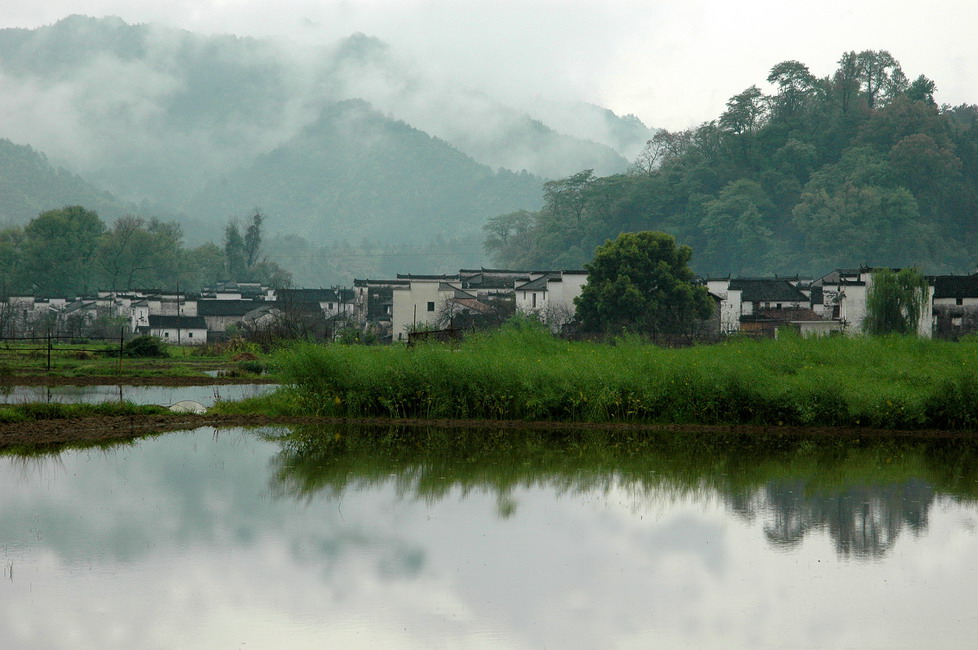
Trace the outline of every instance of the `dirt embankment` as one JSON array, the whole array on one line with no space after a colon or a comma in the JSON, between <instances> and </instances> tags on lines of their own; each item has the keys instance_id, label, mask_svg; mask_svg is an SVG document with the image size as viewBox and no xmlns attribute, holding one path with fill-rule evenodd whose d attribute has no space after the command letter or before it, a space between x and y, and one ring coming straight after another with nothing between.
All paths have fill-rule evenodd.
<instances>
[{"instance_id":1,"label":"dirt embankment","mask_svg":"<svg viewBox=\"0 0 978 650\"><path fill-rule=\"evenodd\" d=\"M395 426L436 427L467 429L512 429L516 431L534 429L578 430L582 429L615 431L630 430L646 430L739 435L864 438L885 437L941 438L974 437L975 433L925 430L910 431L871 429L846 429L831 427L790 427L730 425L649 425L614 423L533 422L503 420L487 421L379 419L356 419L308 417L274 417L262 415L182 415L94 417L68 420L46 420L33 422L0 424L0 450L24 447L39 449L50 446L96 444L126 441L149 435L206 427L218 428L339 424L388 427Z\"/></svg>"}]
</instances>

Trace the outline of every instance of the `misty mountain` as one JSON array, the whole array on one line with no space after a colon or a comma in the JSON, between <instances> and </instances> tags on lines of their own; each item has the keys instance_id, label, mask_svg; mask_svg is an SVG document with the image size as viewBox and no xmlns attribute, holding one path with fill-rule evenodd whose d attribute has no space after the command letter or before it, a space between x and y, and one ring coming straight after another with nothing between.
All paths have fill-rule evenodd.
<instances>
[{"instance_id":1,"label":"misty mountain","mask_svg":"<svg viewBox=\"0 0 978 650\"><path fill-rule=\"evenodd\" d=\"M151 25L130 25L119 19L72 16L41 29L0 29L0 135L43 151L55 163L122 198L185 213L185 224L225 221L257 203L284 227L325 234L323 224L379 224L381 219L423 219L418 224L376 228L385 235L406 231L414 233L435 223L451 228L503 209L539 207L539 189L530 192L527 176L558 177L588 168L604 175L624 170L629 161L608 143L641 148L650 131L634 118L619 118L608 110L595 120L595 107L566 105L558 110L509 106L453 79L440 79L419 63L403 59L382 41L360 34L312 49L258 39L205 35ZM350 105L338 110L339 103L361 97L380 112L365 121L365 131L342 134L335 130L339 113L349 118ZM258 171L291 190L259 192ZM385 148L366 138L380 135L397 143ZM560 116L560 128L547 123L549 115ZM301 170L299 164L323 164L324 168ZM503 201L503 186L512 185L512 195ZM194 226L187 233L189 239L202 230ZM380 129L379 115L391 123Z\"/></svg>"},{"instance_id":2,"label":"misty mountain","mask_svg":"<svg viewBox=\"0 0 978 650\"><path fill-rule=\"evenodd\" d=\"M108 219L115 219L135 210L134 206L119 201L109 193L98 189L62 168L53 167L45 156L28 146L15 144L5 139L0 139L0 223L22 224L44 211L70 205L84 205Z\"/></svg>"},{"instance_id":3,"label":"misty mountain","mask_svg":"<svg viewBox=\"0 0 978 650\"><path fill-rule=\"evenodd\" d=\"M303 128L296 136L239 170L211 183L186 206L188 214L213 214L221 224L230 216L240 216L257 207L266 213L272 228L315 239L360 241L364 237L386 241L426 241L439 232L449 237L477 231L488 216L529 206L542 206L541 179L524 172L495 171L478 163L441 140L384 115L362 100L349 100L325 107L316 121Z\"/></svg>"}]
</instances>

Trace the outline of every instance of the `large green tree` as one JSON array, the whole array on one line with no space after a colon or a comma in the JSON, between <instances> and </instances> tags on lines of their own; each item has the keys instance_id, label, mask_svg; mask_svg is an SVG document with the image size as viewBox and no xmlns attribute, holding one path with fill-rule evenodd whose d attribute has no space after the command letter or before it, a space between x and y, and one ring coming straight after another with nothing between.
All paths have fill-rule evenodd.
<instances>
[{"instance_id":1,"label":"large green tree","mask_svg":"<svg viewBox=\"0 0 978 650\"><path fill-rule=\"evenodd\" d=\"M95 290L96 268L94 263L99 247L99 243L105 226L97 214L80 206L69 206L62 209L43 212L25 226L19 272L21 288L40 295L73 297Z\"/></svg>"},{"instance_id":2,"label":"large green tree","mask_svg":"<svg viewBox=\"0 0 978 650\"><path fill-rule=\"evenodd\" d=\"M678 246L672 236L655 230L633 233L624 233L598 247L593 261L585 265L589 276L580 296L576 298L577 316L585 330L609 332L628 331L652 335L654 341L660 334L682 334L693 330L698 321L710 316L712 305L706 288L693 282L694 276L688 265L693 253L689 246Z\"/></svg>"}]
</instances>

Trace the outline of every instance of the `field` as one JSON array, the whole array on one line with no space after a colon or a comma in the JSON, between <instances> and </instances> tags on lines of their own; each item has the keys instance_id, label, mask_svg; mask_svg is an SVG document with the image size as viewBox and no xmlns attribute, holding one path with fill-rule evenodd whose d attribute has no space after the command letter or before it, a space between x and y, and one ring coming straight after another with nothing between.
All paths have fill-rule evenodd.
<instances>
[{"instance_id":1,"label":"field","mask_svg":"<svg viewBox=\"0 0 978 650\"><path fill-rule=\"evenodd\" d=\"M125 352L120 356L120 341L78 340L69 342L40 339L33 341L0 341L0 384L48 383L98 383L100 377L118 383L140 382L150 378L165 385L169 380L199 380L203 384L218 374L227 379L252 378L269 374L268 355L262 353L256 346L241 342L193 347L185 346L161 346L161 356L138 356Z\"/></svg>"},{"instance_id":2,"label":"field","mask_svg":"<svg viewBox=\"0 0 978 650\"><path fill-rule=\"evenodd\" d=\"M776 341L739 340L717 345L667 350L630 337L609 343L567 342L552 338L549 333L525 323L509 325L494 333L470 338L460 345L428 344L417 346L362 347L297 345L282 352L275 359L286 387L271 396L224 406L225 412L344 417L437 418L610 423L726 424L968 430L978 427L978 341L948 342L899 337L804 339L791 335Z\"/></svg>"}]
</instances>

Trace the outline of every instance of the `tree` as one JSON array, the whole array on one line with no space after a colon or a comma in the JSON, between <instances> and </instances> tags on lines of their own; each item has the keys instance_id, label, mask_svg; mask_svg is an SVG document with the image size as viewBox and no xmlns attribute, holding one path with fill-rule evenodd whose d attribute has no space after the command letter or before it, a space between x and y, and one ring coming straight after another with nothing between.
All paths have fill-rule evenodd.
<instances>
[{"instance_id":1,"label":"tree","mask_svg":"<svg viewBox=\"0 0 978 650\"><path fill-rule=\"evenodd\" d=\"M885 50L878 51L866 50L858 54L856 58L859 65L859 72L858 77L868 106L871 110L876 107L878 102L888 100L905 91L909 85L899 63Z\"/></svg>"},{"instance_id":2,"label":"tree","mask_svg":"<svg viewBox=\"0 0 978 650\"><path fill-rule=\"evenodd\" d=\"M586 209L588 197L587 192L588 188L595 182L596 178L592 169L588 169L563 179L549 181L544 184L544 198L547 210L554 217L562 220L569 216L573 216L576 226L580 224Z\"/></svg>"},{"instance_id":3,"label":"tree","mask_svg":"<svg viewBox=\"0 0 978 650\"><path fill-rule=\"evenodd\" d=\"M247 228L243 239L245 260L246 267L251 268L258 264L260 260L262 237L262 229L264 217L258 209L256 209Z\"/></svg>"},{"instance_id":4,"label":"tree","mask_svg":"<svg viewBox=\"0 0 978 650\"><path fill-rule=\"evenodd\" d=\"M773 67L766 81L778 85L778 93L773 100L773 110L775 115L782 120L791 118L799 114L814 91L816 84L816 79L810 72L807 66L797 61L790 60L779 63Z\"/></svg>"},{"instance_id":5,"label":"tree","mask_svg":"<svg viewBox=\"0 0 978 650\"><path fill-rule=\"evenodd\" d=\"M872 335L898 334L915 335L918 331L919 324L927 301L928 283L916 267L909 267L896 272L889 269L878 269L872 273L872 283L868 291L866 300L867 314L862 327L866 333Z\"/></svg>"},{"instance_id":6,"label":"tree","mask_svg":"<svg viewBox=\"0 0 978 650\"><path fill-rule=\"evenodd\" d=\"M246 281L245 277L247 270L247 255L245 241L241 234L237 221L233 219L228 222L225 231L224 249L226 260L228 277L234 281Z\"/></svg>"},{"instance_id":7,"label":"tree","mask_svg":"<svg viewBox=\"0 0 978 650\"><path fill-rule=\"evenodd\" d=\"M589 276L580 296L576 297L577 316L585 330L610 332L624 330L650 334L655 341L660 334L682 334L694 327L697 320L709 317L712 307L707 288L693 283L693 273L688 266L693 250L687 246L677 246L674 237L662 232L645 231L636 233L624 233L597 248L594 260L585 266Z\"/></svg>"},{"instance_id":8,"label":"tree","mask_svg":"<svg viewBox=\"0 0 978 650\"><path fill-rule=\"evenodd\" d=\"M21 271L24 288L41 295L51 296L60 295L74 297L95 289L94 262L100 239L105 227L98 215L79 206L69 206L62 209L43 212L24 227L24 237L21 252Z\"/></svg>"},{"instance_id":9,"label":"tree","mask_svg":"<svg viewBox=\"0 0 978 650\"><path fill-rule=\"evenodd\" d=\"M163 222L154 218L147 222L142 218L127 216L117 220L110 229L103 234L100 242L98 261L102 271L100 287L114 290L147 287L171 286L177 281L183 253L182 244L183 233L180 225L174 222Z\"/></svg>"}]
</instances>

